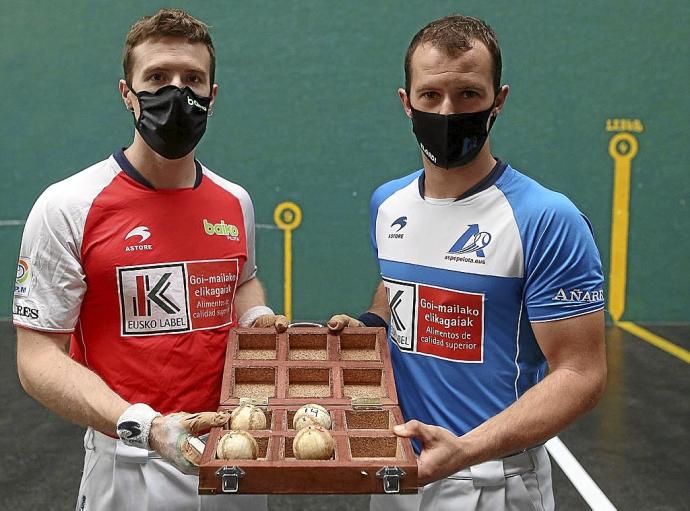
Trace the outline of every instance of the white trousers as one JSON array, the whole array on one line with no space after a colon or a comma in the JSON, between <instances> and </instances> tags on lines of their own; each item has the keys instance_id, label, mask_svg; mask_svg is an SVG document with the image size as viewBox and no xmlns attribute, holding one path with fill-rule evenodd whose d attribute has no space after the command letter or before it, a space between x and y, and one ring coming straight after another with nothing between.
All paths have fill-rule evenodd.
<instances>
[{"instance_id":1,"label":"white trousers","mask_svg":"<svg viewBox=\"0 0 690 511\"><path fill-rule=\"evenodd\" d=\"M183 474L171 465L164 461L154 452L129 446L89 428L84 437L85 457L84 467L76 507L76 511L123 511L127 510L148 511L195 511L236 510L267 511L267 495L198 495L198 477Z\"/></svg>"},{"instance_id":2,"label":"white trousers","mask_svg":"<svg viewBox=\"0 0 690 511\"><path fill-rule=\"evenodd\" d=\"M420 488L418 495L372 495L369 511L463 511L467 510L484 511L553 511L555 507L552 488L550 459L544 446L539 446L516 455L479 464Z\"/></svg>"}]
</instances>

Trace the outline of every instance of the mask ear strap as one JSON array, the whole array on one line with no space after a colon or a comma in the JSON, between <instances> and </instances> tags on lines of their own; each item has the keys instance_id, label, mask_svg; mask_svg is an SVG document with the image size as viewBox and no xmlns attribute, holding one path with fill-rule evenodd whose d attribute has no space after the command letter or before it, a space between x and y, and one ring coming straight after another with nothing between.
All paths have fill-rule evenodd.
<instances>
[{"instance_id":1,"label":"mask ear strap","mask_svg":"<svg viewBox=\"0 0 690 511\"><path fill-rule=\"evenodd\" d=\"M134 89L131 84L128 80L125 80L125 82L130 92L131 91L136 97L137 93Z\"/></svg>"},{"instance_id":2,"label":"mask ear strap","mask_svg":"<svg viewBox=\"0 0 690 511\"><path fill-rule=\"evenodd\" d=\"M499 86L496 90L494 100L492 104L492 110L496 105L496 103L499 95L502 89L502 86ZM492 111L491 118L491 125L490 123L489 130L490 130L498 115L498 112L493 113Z\"/></svg>"},{"instance_id":3,"label":"mask ear strap","mask_svg":"<svg viewBox=\"0 0 690 511\"><path fill-rule=\"evenodd\" d=\"M136 92L133 88L128 80L125 80L125 82L130 92L131 92L136 96L138 97ZM130 105L127 109L128 110L134 115L134 110L131 104Z\"/></svg>"}]
</instances>

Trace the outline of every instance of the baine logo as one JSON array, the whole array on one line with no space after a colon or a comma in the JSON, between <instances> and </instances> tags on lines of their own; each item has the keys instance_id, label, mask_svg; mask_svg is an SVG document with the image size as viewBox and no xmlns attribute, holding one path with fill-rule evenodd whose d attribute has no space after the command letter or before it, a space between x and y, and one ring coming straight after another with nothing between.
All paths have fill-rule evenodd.
<instances>
[{"instance_id":1,"label":"baine logo","mask_svg":"<svg viewBox=\"0 0 690 511\"><path fill-rule=\"evenodd\" d=\"M29 259L21 256L18 260L14 293L15 296L28 296L30 285L30 268L29 270L30 263Z\"/></svg>"},{"instance_id":2,"label":"baine logo","mask_svg":"<svg viewBox=\"0 0 690 511\"><path fill-rule=\"evenodd\" d=\"M434 163L436 163L437 162L437 158L421 143L420 142L420 147L426 156Z\"/></svg>"},{"instance_id":3,"label":"baine logo","mask_svg":"<svg viewBox=\"0 0 690 511\"><path fill-rule=\"evenodd\" d=\"M407 216L402 216L397 219L391 224L391 228L398 226L398 230L388 235L389 239L393 238L394 239L402 239L404 236L404 234L399 232L407 225Z\"/></svg>"},{"instance_id":4,"label":"baine logo","mask_svg":"<svg viewBox=\"0 0 690 511\"><path fill-rule=\"evenodd\" d=\"M187 97L187 101L190 106L195 106L205 112L207 112L208 108L204 106L199 103L195 100L191 98Z\"/></svg>"},{"instance_id":5,"label":"baine logo","mask_svg":"<svg viewBox=\"0 0 690 511\"><path fill-rule=\"evenodd\" d=\"M467 229L453 245L448 252L450 254L466 254L475 253L477 258L485 258L484 248L491 242L492 237L490 233L486 232L481 232L477 224L469 224ZM467 262L485 264L485 260L476 259L472 257L468 257L446 256L446 259Z\"/></svg>"},{"instance_id":6,"label":"baine logo","mask_svg":"<svg viewBox=\"0 0 690 511\"><path fill-rule=\"evenodd\" d=\"M225 224L223 219L219 222L221 223L213 224L204 219L203 223L206 234L211 236L216 235L225 236L229 239L235 241L239 241L239 231L236 225L230 224Z\"/></svg>"},{"instance_id":7,"label":"baine logo","mask_svg":"<svg viewBox=\"0 0 690 511\"><path fill-rule=\"evenodd\" d=\"M148 244L143 244L151 235L151 234L146 226L138 226L130 231L125 237L124 239L127 240L134 237L139 237L139 239L135 245L130 245L125 247L125 251L128 252L150 250L152 250L152 246Z\"/></svg>"}]
</instances>

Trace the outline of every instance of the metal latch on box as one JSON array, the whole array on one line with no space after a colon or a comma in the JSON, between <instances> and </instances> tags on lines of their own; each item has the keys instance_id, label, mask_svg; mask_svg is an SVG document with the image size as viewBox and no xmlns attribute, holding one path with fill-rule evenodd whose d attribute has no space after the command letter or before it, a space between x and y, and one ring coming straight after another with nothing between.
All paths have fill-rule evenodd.
<instances>
[{"instance_id":1,"label":"metal latch on box","mask_svg":"<svg viewBox=\"0 0 690 511\"><path fill-rule=\"evenodd\" d=\"M269 397L257 398L241 397L239 400L239 406L248 405L252 405L261 408L265 411L268 407L269 403Z\"/></svg>"},{"instance_id":2,"label":"metal latch on box","mask_svg":"<svg viewBox=\"0 0 690 511\"><path fill-rule=\"evenodd\" d=\"M221 477L221 489L223 493L237 493L239 488L239 479L245 475L245 473L240 467L236 466L228 467L230 466L224 466L215 473Z\"/></svg>"},{"instance_id":3,"label":"metal latch on box","mask_svg":"<svg viewBox=\"0 0 690 511\"><path fill-rule=\"evenodd\" d=\"M382 467L376 474L377 478L383 479L383 485L384 493L388 494L393 493L400 493L400 479L405 476L405 472L398 467Z\"/></svg>"},{"instance_id":4,"label":"metal latch on box","mask_svg":"<svg viewBox=\"0 0 690 511\"><path fill-rule=\"evenodd\" d=\"M383 409L380 398L376 397L352 397L352 406L353 410L381 410Z\"/></svg>"}]
</instances>

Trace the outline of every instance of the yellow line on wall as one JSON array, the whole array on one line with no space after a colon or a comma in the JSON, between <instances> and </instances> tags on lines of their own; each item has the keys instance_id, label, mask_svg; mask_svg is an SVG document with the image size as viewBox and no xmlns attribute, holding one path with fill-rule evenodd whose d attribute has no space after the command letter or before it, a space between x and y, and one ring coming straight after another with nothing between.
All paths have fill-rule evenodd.
<instances>
[{"instance_id":1,"label":"yellow line on wall","mask_svg":"<svg viewBox=\"0 0 690 511\"><path fill-rule=\"evenodd\" d=\"M290 322L292 319L292 231L300 226L302 218L302 213L301 209L296 203L288 201L278 204L274 211L274 222L284 233L284 314Z\"/></svg>"},{"instance_id":2,"label":"yellow line on wall","mask_svg":"<svg viewBox=\"0 0 690 511\"><path fill-rule=\"evenodd\" d=\"M679 346L631 322L623 321L616 321L615 325L625 330L639 338L645 341L685 362L690 364L690 352Z\"/></svg>"},{"instance_id":3,"label":"yellow line on wall","mask_svg":"<svg viewBox=\"0 0 690 511\"><path fill-rule=\"evenodd\" d=\"M627 272L627 260L629 221L630 186L631 178L631 162L638 150L638 144L636 139L631 133L621 132L612 137L609 144L609 153L614 161L614 180L611 235L610 277L609 290L609 311L614 320L618 321L623 315L625 308L625 303Z\"/></svg>"}]
</instances>

